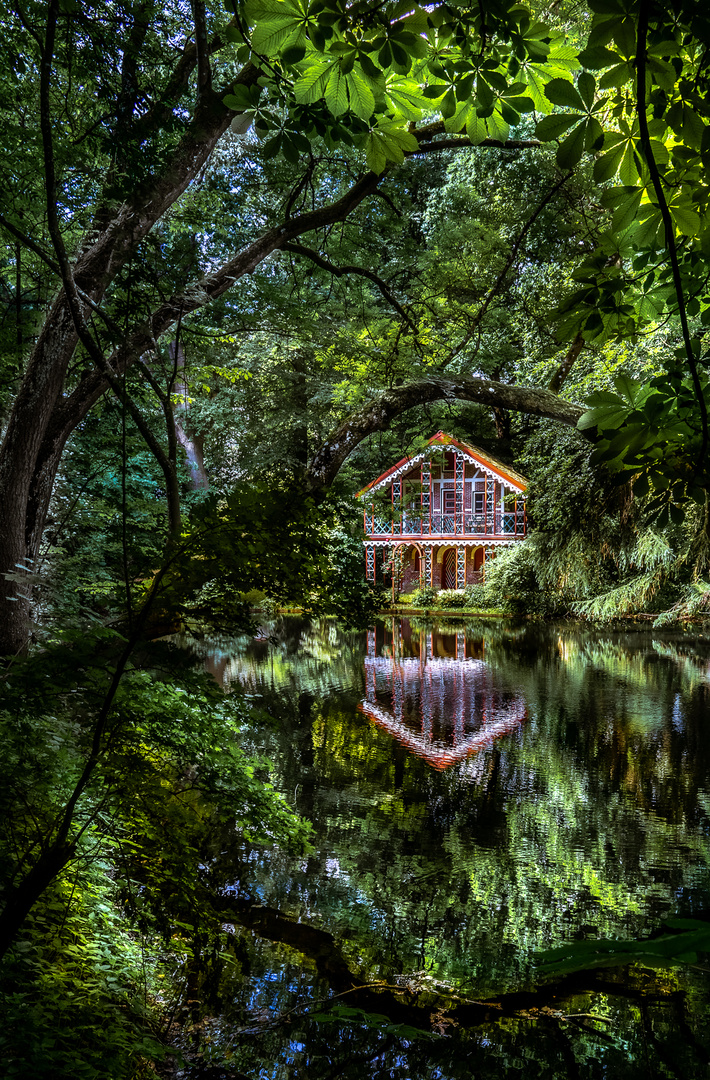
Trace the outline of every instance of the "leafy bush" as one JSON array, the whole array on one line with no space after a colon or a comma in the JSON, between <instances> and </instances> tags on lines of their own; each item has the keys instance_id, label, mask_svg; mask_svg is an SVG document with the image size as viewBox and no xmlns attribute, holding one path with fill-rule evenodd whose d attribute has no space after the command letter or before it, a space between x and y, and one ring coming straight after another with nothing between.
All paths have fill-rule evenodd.
<instances>
[{"instance_id":1,"label":"leafy bush","mask_svg":"<svg viewBox=\"0 0 710 1080\"><path fill-rule=\"evenodd\" d=\"M467 586L464 591L465 607L470 608L486 608L492 606L489 600L487 586L483 584L472 584Z\"/></svg>"},{"instance_id":2,"label":"leafy bush","mask_svg":"<svg viewBox=\"0 0 710 1080\"><path fill-rule=\"evenodd\" d=\"M466 606L466 599L465 590L441 590L438 595L436 603L438 607L445 609L460 609Z\"/></svg>"},{"instance_id":3,"label":"leafy bush","mask_svg":"<svg viewBox=\"0 0 710 1080\"><path fill-rule=\"evenodd\" d=\"M433 606L437 601L437 590L429 586L425 586L415 590L409 595L409 599L413 607L421 607L425 608Z\"/></svg>"},{"instance_id":4,"label":"leafy bush","mask_svg":"<svg viewBox=\"0 0 710 1080\"><path fill-rule=\"evenodd\" d=\"M530 542L526 540L507 549L500 551L488 566L486 572L486 592L489 605L514 611L530 611L541 610L541 595L536 570L535 550Z\"/></svg>"},{"instance_id":5,"label":"leafy bush","mask_svg":"<svg viewBox=\"0 0 710 1080\"><path fill-rule=\"evenodd\" d=\"M574 604L572 610L579 616L600 622L606 622L635 615L637 612L653 610L657 601L664 602L664 588L673 572L676 561L676 556L666 536L652 529L646 529L639 533L635 546L620 550L615 561L622 579L618 584L588 600Z\"/></svg>"},{"instance_id":6,"label":"leafy bush","mask_svg":"<svg viewBox=\"0 0 710 1080\"><path fill-rule=\"evenodd\" d=\"M169 986L170 973L176 962L156 935L139 935L122 915L112 868L104 859L84 863L54 883L31 914L22 933L3 962L0 990L3 1024L0 1033L0 1058L3 1062L3 1076L9 1080L31 1077L57 1080L132 1080L138 1075L155 1075L149 1063L159 1061L166 1053L159 1036L161 1019L160 996Z\"/></svg>"}]
</instances>

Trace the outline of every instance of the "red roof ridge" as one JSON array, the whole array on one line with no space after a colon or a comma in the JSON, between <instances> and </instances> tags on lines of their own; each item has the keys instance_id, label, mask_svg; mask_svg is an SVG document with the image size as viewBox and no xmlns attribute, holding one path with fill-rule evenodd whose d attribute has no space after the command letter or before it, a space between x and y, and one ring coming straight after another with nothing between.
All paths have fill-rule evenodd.
<instances>
[{"instance_id":1,"label":"red roof ridge","mask_svg":"<svg viewBox=\"0 0 710 1080\"><path fill-rule=\"evenodd\" d=\"M488 469L495 472L504 480L519 491L524 492L528 486L528 480L515 470L504 464L494 457L477 447L456 439L442 430L438 430L427 442L424 446L429 447L436 443L453 446L462 451ZM423 456L424 451L422 450L413 455L406 455L374 480L361 489L357 494L358 498L383 482L390 476L397 473L409 462L413 464Z\"/></svg>"}]
</instances>

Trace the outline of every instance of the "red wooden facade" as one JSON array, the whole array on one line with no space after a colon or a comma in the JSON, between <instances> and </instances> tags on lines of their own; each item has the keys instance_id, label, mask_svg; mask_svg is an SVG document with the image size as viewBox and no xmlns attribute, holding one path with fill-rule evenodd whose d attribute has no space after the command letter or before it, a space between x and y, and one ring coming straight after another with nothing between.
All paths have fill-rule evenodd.
<instances>
[{"instance_id":1,"label":"red wooden facade","mask_svg":"<svg viewBox=\"0 0 710 1080\"><path fill-rule=\"evenodd\" d=\"M485 567L498 548L520 542L526 534L525 492L528 484L524 477L481 450L439 431L419 454L404 458L357 494L364 502L364 541L367 579L374 582L381 571L392 575L393 590L405 592L424 584L440 589L457 589L485 580Z\"/></svg>"},{"instance_id":2,"label":"red wooden facade","mask_svg":"<svg viewBox=\"0 0 710 1080\"><path fill-rule=\"evenodd\" d=\"M393 619L389 625L379 625L367 633L367 655L365 661L365 697L359 707L364 714L408 750L440 771L457 764L474 779L478 772L474 758L496 740L518 729L529 717L524 697L497 683L495 673L483 659L485 644L483 639L472 639L463 632L447 633L432 629L415 631L406 619L401 623Z\"/></svg>"}]
</instances>

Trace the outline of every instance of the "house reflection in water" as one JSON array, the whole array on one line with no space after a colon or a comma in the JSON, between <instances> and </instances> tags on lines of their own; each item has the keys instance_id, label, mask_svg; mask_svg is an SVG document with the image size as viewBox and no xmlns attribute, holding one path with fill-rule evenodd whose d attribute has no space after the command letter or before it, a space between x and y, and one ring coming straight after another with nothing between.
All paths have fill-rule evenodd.
<instances>
[{"instance_id":1,"label":"house reflection in water","mask_svg":"<svg viewBox=\"0 0 710 1080\"><path fill-rule=\"evenodd\" d=\"M442 770L475 755L498 738L512 732L527 719L526 704L522 697L496 684L494 674L484 659L484 639L468 637L463 631L446 633L436 630L413 630L407 620L392 620L390 626L368 631L365 665L365 697L360 706L362 712L409 750L435 768Z\"/></svg>"}]
</instances>

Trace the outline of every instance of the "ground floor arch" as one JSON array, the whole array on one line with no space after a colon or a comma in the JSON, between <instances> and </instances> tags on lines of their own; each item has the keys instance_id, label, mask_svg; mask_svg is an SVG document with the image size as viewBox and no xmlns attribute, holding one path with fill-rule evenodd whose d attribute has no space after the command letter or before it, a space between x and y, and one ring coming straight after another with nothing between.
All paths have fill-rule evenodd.
<instances>
[{"instance_id":1,"label":"ground floor arch","mask_svg":"<svg viewBox=\"0 0 710 1080\"><path fill-rule=\"evenodd\" d=\"M379 581L392 588L393 598L397 595L409 593L420 587L429 586L438 590L447 589L462 589L468 585L484 583L488 566L501 545L461 543L457 544L420 541L404 541L387 544L373 545L365 544L366 577L372 582Z\"/></svg>"}]
</instances>

